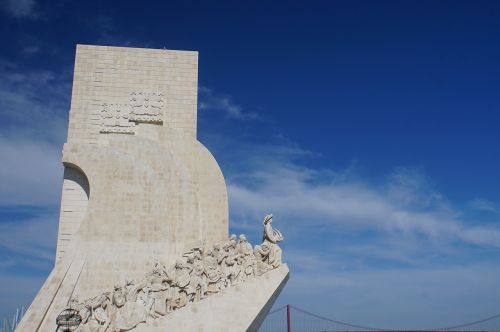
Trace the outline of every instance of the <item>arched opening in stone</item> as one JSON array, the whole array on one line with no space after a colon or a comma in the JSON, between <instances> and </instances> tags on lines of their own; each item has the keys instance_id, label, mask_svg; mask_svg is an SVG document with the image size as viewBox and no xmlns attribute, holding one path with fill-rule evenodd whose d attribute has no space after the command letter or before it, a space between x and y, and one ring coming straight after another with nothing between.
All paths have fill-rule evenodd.
<instances>
[{"instance_id":1,"label":"arched opening in stone","mask_svg":"<svg viewBox=\"0 0 500 332\"><path fill-rule=\"evenodd\" d=\"M80 225L86 213L88 203L90 195L90 191L88 179L82 171L75 167L67 165L65 165L64 172L64 177L62 190L60 216L57 246L56 261L59 261L68 247Z\"/></svg>"}]
</instances>

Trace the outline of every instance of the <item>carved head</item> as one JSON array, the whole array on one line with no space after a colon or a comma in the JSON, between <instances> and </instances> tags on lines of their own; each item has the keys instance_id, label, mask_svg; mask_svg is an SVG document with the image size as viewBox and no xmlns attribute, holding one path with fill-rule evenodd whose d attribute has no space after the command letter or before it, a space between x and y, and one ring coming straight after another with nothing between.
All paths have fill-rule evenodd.
<instances>
[{"instance_id":1,"label":"carved head","mask_svg":"<svg viewBox=\"0 0 500 332\"><path fill-rule=\"evenodd\" d=\"M201 259L203 255L203 249L201 248L195 248L193 252L195 260L196 259L201 260Z\"/></svg>"},{"instance_id":2,"label":"carved head","mask_svg":"<svg viewBox=\"0 0 500 332\"><path fill-rule=\"evenodd\" d=\"M264 219L263 224L266 225L268 223L272 223L272 221L273 215L271 214L269 214L265 216Z\"/></svg>"},{"instance_id":3,"label":"carved head","mask_svg":"<svg viewBox=\"0 0 500 332\"><path fill-rule=\"evenodd\" d=\"M180 269L182 269L184 266L184 262L181 260L177 260L175 264L175 268Z\"/></svg>"},{"instance_id":4,"label":"carved head","mask_svg":"<svg viewBox=\"0 0 500 332\"><path fill-rule=\"evenodd\" d=\"M229 252L230 248L233 246L232 243L233 242L230 242L228 243L223 246L223 250L227 252Z\"/></svg>"},{"instance_id":5,"label":"carved head","mask_svg":"<svg viewBox=\"0 0 500 332\"><path fill-rule=\"evenodd\" d=\"M240 234L239 239L240 242L247 242L246 236L244 234Z\"/></svg>"}]
</instances>

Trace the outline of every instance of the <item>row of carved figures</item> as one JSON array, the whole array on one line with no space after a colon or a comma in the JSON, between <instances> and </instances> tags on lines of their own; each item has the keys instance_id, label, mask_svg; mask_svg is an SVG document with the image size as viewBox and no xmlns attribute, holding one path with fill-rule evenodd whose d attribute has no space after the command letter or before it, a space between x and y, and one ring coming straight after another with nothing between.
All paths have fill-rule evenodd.
<instances>
[{"instance_id":1,"label":"row of carved figures","mask_svg":"<svg viewBox=\"0 0 500 332\"><path fill-rule=\"evenodd\" d=\"M272 215L267 215L264 219L263 243L254 247L247 241L245 234L241 234L238 239L233 233L225 243L219 243L207 249L200 245L185 251L182 258L169 268L160 263L155 264L152 270L139 282L127 281L123 284L115 286L113 291L103 293L93 298L82 301L76 296L71 299L68 307L57 319L58 331L101 332L118 332L131 330L141 323L157 318L233 286L260 275L281 265L281 250L277 243L284 239L280 231L272 227Z\"/></svg>"}]
</instances>

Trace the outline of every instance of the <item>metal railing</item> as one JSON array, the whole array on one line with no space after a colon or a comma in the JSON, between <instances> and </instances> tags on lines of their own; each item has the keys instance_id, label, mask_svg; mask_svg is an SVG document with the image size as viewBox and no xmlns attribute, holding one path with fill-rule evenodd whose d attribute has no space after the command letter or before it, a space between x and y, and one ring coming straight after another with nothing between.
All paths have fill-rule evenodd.
<instances>
[{"instance_id":1,"label":"metal railing","mask_svg":"<svg viewBox=\"0 0 500 332\"><path fill-rule=\"evenodd\" d=\"M292 305L285 305L269 312L259 330L259 332L338 332L398 332L402 331L407 332L454 332L458 331L463 332L485 332L500 331L500 314L489 316L482 319L452 325L444 327L440 327L429 329L390 329L379 327L366 326L343 321L329 317L323 316ZM487 327L480 325L487 322L497 322Z\"/></svg>"}]
</instances>

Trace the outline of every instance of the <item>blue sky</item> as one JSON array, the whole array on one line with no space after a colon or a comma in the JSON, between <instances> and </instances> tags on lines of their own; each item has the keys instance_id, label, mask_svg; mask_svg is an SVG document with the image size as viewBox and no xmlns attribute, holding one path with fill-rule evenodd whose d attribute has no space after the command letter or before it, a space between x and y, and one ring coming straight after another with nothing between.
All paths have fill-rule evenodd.
<instances>
[{"instance_id":1,"label":"blue sky","mask_svg":"<svg viewBox=\"0 0 500 332\"><path fill-rule=\"evenodd\" d=\"M477 319L500 312L500 149L500 3L496 1L391 1L175 2L1 0L0 5L0 115L0 317L11 313L17 306L29 304L53 266L62 176L61 151L65 139L76 43L195 50L199 50L199 139L212 151L224 171L229 191L231 232L245 232L253 243L259 242L262 215L274 212L276 225L285 233L284 251L292 276L276 305L289 303L328 316L360 324L386 327L431 328ZM500 327L500 320L482 327Z\"/></svg>"}]
</instances>

